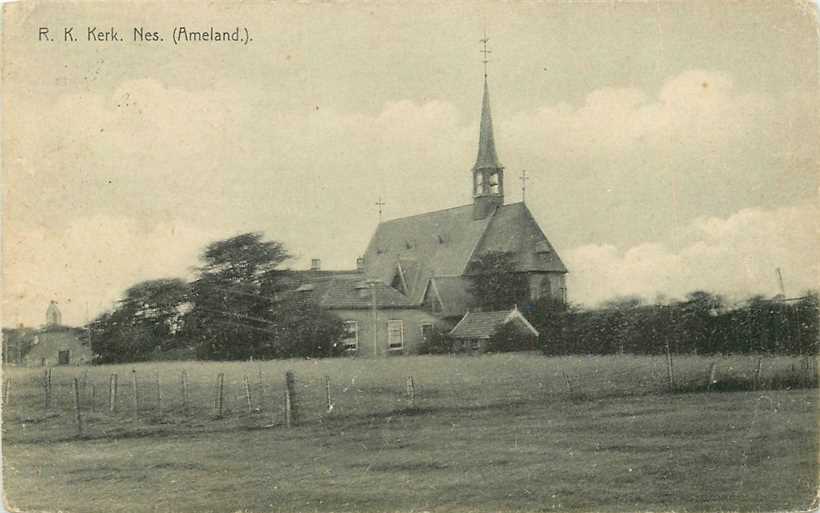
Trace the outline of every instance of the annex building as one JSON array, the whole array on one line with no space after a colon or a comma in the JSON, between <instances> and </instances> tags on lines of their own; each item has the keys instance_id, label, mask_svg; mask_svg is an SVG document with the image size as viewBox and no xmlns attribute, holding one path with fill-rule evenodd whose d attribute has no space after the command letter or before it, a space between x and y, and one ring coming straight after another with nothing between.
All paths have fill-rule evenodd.
<instances>
[{"instance_id":1,"label":"annex building","mask_svg":"<svg viewBox=\"0 0 820 513\"><path fill-rule=\"evenodd\" d=\"M364 356L379 356L416 352L420 344L433 333L434 327L448 332L477 304L470 292L471 263L480 255L490 252L503 252L512 256L515 271L526 275L531 300L547 297L565 301L567 296L566 280L567 268L524 202L504 204L504 169L496 152L487 79L485 74L477 157L464 186L471 191L472 203L436 211L380 222L354 272L320 274L307 272L297 291L340 317L345 323L348 333L345 345L349 351Z\"/></svg>"}]
</instances>

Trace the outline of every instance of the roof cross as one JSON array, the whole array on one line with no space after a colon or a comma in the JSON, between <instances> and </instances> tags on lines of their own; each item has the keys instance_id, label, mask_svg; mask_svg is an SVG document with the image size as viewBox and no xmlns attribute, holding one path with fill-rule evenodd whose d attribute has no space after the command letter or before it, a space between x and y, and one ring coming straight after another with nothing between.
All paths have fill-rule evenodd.
<instances>
[{"instance_id":1,"label":"roof cross","mask_svg":"<svg viewBox=\"0 0 820 513\"><path fill-rule=\"evenodd\" d=\"M522 170L520 178L522 185L521 189L522 193L522 202L526 203L526 184L529 179L526 170Z\"/></svg>"},{"instance_id":2,"label":"roof cross","mask_svg":"<svg viewBox=\"0 0 820 513\"><path fill-rule=\"evenodd\" d=\"M382 223L383 208L386 204L382 199L380 195L378 199L378 200L375 204L378 208L379 218L379 222Z\"/></svg>"}]
</instances>

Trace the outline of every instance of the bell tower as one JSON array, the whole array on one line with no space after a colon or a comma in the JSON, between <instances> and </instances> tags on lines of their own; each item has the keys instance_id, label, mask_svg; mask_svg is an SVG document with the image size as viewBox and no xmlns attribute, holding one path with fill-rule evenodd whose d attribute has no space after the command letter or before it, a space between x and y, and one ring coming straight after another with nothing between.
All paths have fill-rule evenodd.
<instances>
[{"instance_id":1,"label":"bell tower","mask_svg":"<svg viewBox=\"0 0 820 513\"><path fill-rule=\"evenodd\" d=\"M503 167L500 163L497 156L494 139L487 78L487 54L491 52L486 48L489 39L485 36L481 41L484 46L482 53L484 53L484 84L478 150L476 161L472 169L473 181L473 219L477 220L485 218L504 203Z\"/></svg>"}]
</instances>

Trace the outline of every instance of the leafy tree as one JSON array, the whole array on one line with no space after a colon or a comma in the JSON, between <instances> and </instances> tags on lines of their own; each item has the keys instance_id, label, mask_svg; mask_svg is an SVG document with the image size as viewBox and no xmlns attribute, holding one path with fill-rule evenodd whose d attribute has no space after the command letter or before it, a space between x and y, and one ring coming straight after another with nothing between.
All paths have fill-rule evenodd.
<instances>
[{"instance_id":1,"label":"leafy tree","mask_svg":"<svg viewBox=\"0 0 820 513\"><path fill-rule=\"evenodd\" d=\"M476 299L480 307L487 310L500 310L509 309L516 305L523 305L527 303L529 294L527 276L523 273L516 272L514 254L506 252L487 252L474 259L471 263L468 275L470 281L469 290Z\"/></svg>"},{"instance_id":2,"label":"leafy tree","mask_svg":"<svg viewBox=\"0 0 820 513\"><path fill-rule=\"evenodd\" d=\"M186 333L196 344L198 357L205 359L244 359L253 356L259 357L272 356L276 353L273 342L277 324L272 312L284 287L282 279L285 272L278 267L291 257L282 244L275 241L262 241L262 233L245 233L234 237L209 244L201 255L202 265L198 270L199 277L192 284L190 298L192 306L185 320Z\"/></svg>"},{"instance_id":3,"label":"leafy tree","mask_svg":"<svg viewBox=\"0 0 820 513\"><path fill-rule=\"evenodd\" d=\"M101 315L90 324L92 339L92 347L98 363L115 363L147 360L152 352L180 348L184 343L181 334L183 311L188 295L188 285L180 279L158 279L139 283L129 288L113 312L108 312Z\"/></svg>"},{"instance_id":4,"label":"leafy tree","mask_svg":"<svg viewBox=\"0 0 820 513\"><path fill-rule=\"evenodd\" d=\"M292 297L279 304L274 316L276 324L275 335L266 356L281 358L298 357L327 357L340 356L344 350L341 341L345 334L344 325L340 318L323 310L312 301L303 301Z\"/></svg>"}]
</instances>

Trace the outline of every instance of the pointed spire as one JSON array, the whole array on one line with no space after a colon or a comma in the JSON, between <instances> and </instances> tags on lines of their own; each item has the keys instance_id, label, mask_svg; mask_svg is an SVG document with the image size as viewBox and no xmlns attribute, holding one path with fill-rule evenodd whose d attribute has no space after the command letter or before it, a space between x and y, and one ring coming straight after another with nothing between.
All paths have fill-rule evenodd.
<instances>
[{"instance_id":1,"label":"pointed spire","mask_svg":"<svg viewBox=\"0 0 820 513\"><path fill-rule=\"evenodd\" d=\"M495 168L501 168L496 152L493 131L487 79L485 74L479 140L479 145L476 162L472 169Z\"/></svg>"}]
</instances>

